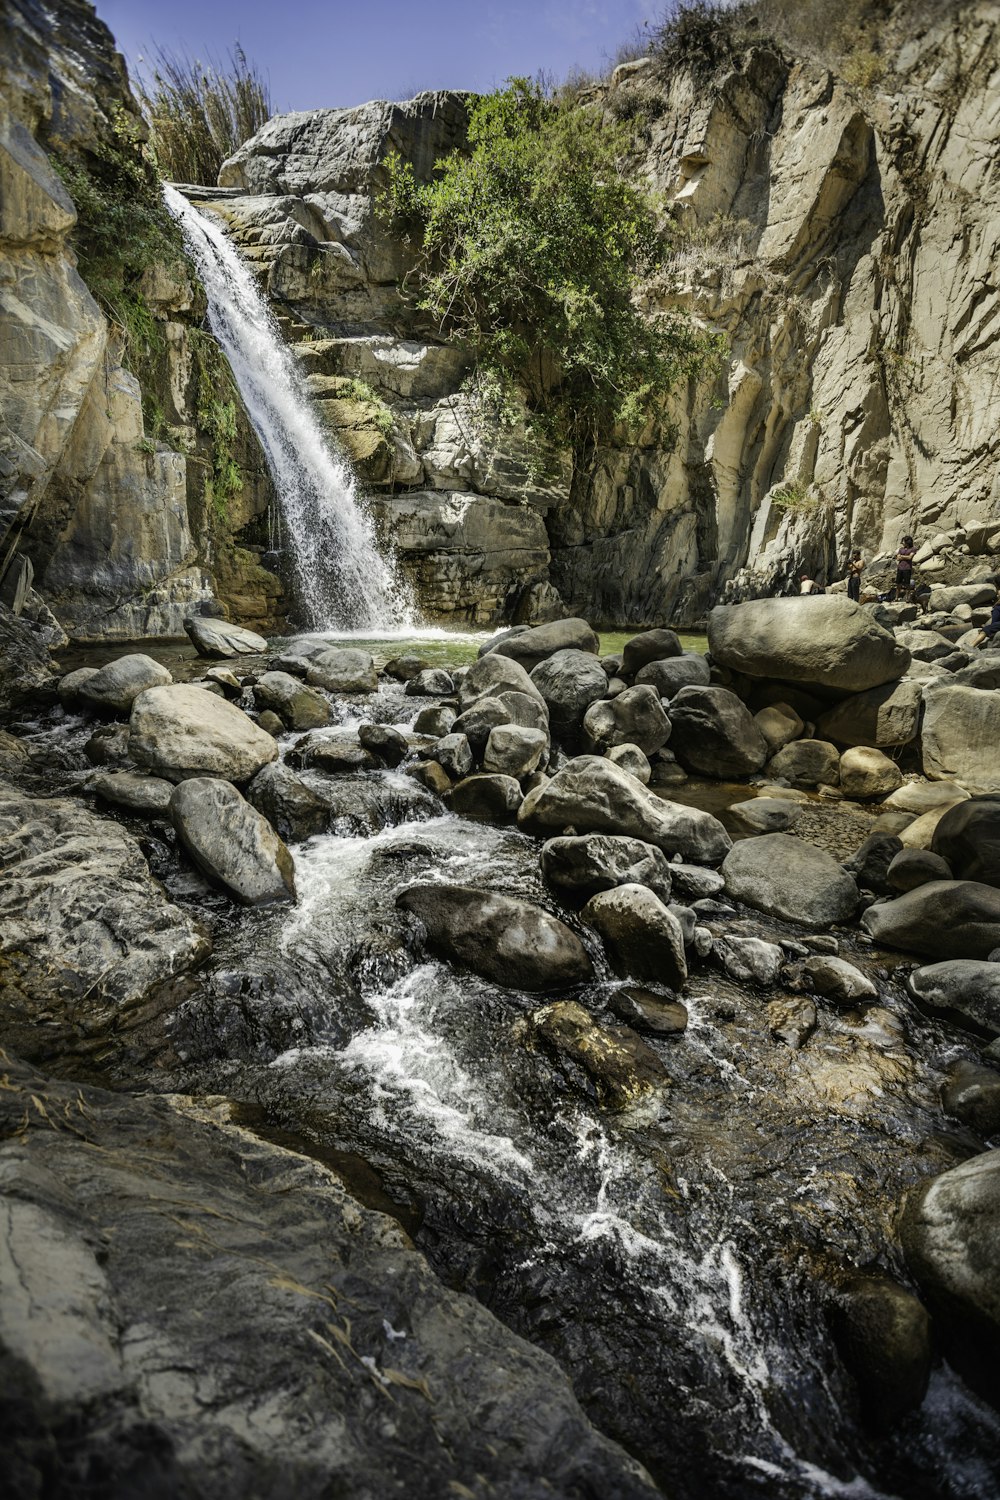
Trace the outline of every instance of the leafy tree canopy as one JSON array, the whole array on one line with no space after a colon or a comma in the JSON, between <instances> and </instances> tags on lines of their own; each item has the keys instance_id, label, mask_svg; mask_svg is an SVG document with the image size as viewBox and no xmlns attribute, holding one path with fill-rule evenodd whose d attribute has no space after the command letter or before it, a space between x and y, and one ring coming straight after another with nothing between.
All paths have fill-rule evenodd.
<instances>
[{"instance_id":1,"label":"leafy tree canopy","mask_svg":"<svg viewBox=\"0 0 1000 1500\"><path fill-rule=\"evenodd\" d=\"M578 447L608 438L619 424L634 432L656 411L663 395L680 376L695 372L719 350L719 342L680 316L644 316L634 302L639 285L662 263L664 252L652 199L624 169L630 143L629 126L607 122L597 110L546 94L539 85L518 77L500 91L470 101L469 149L438 160L432 182L417 183L411 165L394 154L387 159L388 184L378 203L384 218L413 225L423 238L416 275L420 307L435 316L442 332L469 343L484 375L521 385L550 436Z\"/></svg>"}]
</instances>

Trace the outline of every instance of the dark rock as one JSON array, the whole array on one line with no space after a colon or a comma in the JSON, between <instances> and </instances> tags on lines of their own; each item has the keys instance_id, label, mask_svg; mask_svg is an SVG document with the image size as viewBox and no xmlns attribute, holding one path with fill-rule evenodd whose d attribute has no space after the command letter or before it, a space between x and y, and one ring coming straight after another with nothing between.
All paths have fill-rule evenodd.
<instances>
[{"instance_id":1,"label":"dark rock","mask_svg":"<svg viewBox=\"0 0 1000 1500\"><path fill-rule=\"evenodd\" d=\"M386 675L398 681L408 682L430 667L430 663L426 659L413 654L404 654L387 660L384 669Z\"/></svg>"},{"instance_id":2,"label":"dark rock","mask_svg":"<svg viewBox=\"0 0 1000 1500\"><path fill-rule=\"evenodd\" d=\"M103 726L95 731L84 746L84 754L90 763L97 766L121 765L129 760L130 729L128 725L117 723Z\"/></svg>"},{"instance_id":3,"label":"dark rock","mask_svg":"<svg viewBox=\"0 0 1000 1500\"><path fill-rule=\"evenodd\" d=\"M551 839L543 845L540 857L542 873L550 883L579 897L587 897L623 884L647 885L664 903L671 897L671 867L661 849L640 840L612 835L591 834Z\"/></svg>"},{"instance_id":4,"label":"dark rock","mask_svg":"<svg viewBox=\"0 0 1000 1500\"><path fill-rule=\"evenodd\" d=\"M892 900L871 905L862 916L862 925L876 942L936 958L983 958L1000 943L1000 889L970 881L933 881Z\"/></svg>"},{"instance_id":5,"label":"dark rock","mask_svg":"<svg viewBox=\"0 0 1000 1500\"><path fill-rule=\"evenodd\" d=\"M435 704L424 707L418 714L413 725L414 732L440 737L450 733L456 721L457 714L455 709L442 704Z\"/></svg>"},{"instance_id":6,"label":"dark rock","mask_svg":"<svg viewBox=\"0 0 1000 1500\"><path fill-rule=\"evenodd\" d=\"M817 1012L813 1002L803 997L782 996L769 1002L767 1007L768 1023L772 1035L793 1050L799 1050L813 1033L817 1023Z\"/></svg>"},{"instance_id":7,"label":"dark rock","mask_svg":"<svg viewBox=\"0 0 1000 1500\"><path fill-rule=\"evenodd\" d=\"M466 886L436 883L412 886L397 896L397 906L415 915L424 926L431 950L502 986L540 991L585 983L592 975L592 962L578 937L562 922L530 902Z\"/></svg>"},{"instance_id":8,"label":"dark rock","mask_svg":"<svg viewBox=\"0 0 1000 1500\"><path fill-rule=\"evenodd\" d=\"M362 744L358 732L347 730L337 730L331 733L311 735L297 743L287 756L288 763L297 766L310 768L333 774L350 771L379 769L382 765L381 758Z\"/></svg>"},{"instance_id":9,"label":"dark rock","mask_svg":"<svg viewBox=\"0 0 1000 1500\"><path fill-rule=\"evenodd\" d=\"M857 1387L862 1418L875 1431L893 1427L906 1413L919 1407L926 1393L932 1361L931 1321L925 1308L914 1294L897 1284L881 1277L854 1275L847 1281L832 1312L832 1326L838 1350Z\"/></svg>"},{"instance_id":10,"label":"dark rock","mask_svg":"<svg viewBox=\"0 0 1000 1500\"><path fill-rule=\"evenodd\" d=\"M750 775L762 768L768 755L766 742L747 707L736 695L723 688L686 686L670 702L671 748L685 769L720 779Z\"/></svg>"},{"instance_id":11,"label":"dark rock","mask_svg":"<svg viewBox=\"0 0 1000 1500\"><path fill-rule=\"evenodd\" d=\"M835 746L825 741L803 739L789 743L767 762L767 776L773 779L787 781L792 787L813 788L821 784L835 787L839 780L840 755Z\"/></svg>"},{"instance_id":12,"label":"dark rock","mask_svg":"<svg viewBox=\"0 0 1000 1500\"><path fill-rule=\"evenodd\" d=\"M1000 1134L1000 1074L995 1070L967 1060L959 1060L949 1070L942 1092L942 1105L946 1112L959 1120L985 1140Z\"/></svg>"},{"instance_id":13,"label":"dark rock","mask_svg":"<svg viewBox=\"0 0 1000 1500\"><path fill-rule=\"evenodd\" d=\"M571 1079L582 1084L584 1090L612 1109L626 1109L670 1081L658 1056L628 1026L602 1027L577 1003L561 1000L534 1013L532 1020L536 1037L557 1060L569 1065Z\"/></svg>"},{"instance_id":14,"label":"dark rock","mask_svg":"<svg viewBox=\"0 0 1000 1500\"><path fill-rule=\"evenodd\" d=\"M258 906L295 898L294 865L291 854L268 820L249 803L232 784L220 778L189 778L174 789L169 812L182 845L201 870L245 905Z\"/></svg>"},{"instance_id":15,"label":"dark rock","mask_svg":"<svg viewBox=\"0 0 1000 1500\"><path fill-rule=\"evenodd\" d=\"M447 697L453 693L454 685L451 674L439 668L426 668L406 680L405 696Z\"/></svg>"},{"instance_id":16,"label":"dark rock","mask_svg":"<svg viewBox=\"0 0 1000 1500\"><path fill-rule=\"evenodd\" d=\"M484 773L468 777L458 783L452 790L450 804L452 811L464 816L484 821L503 823L512 821L516 817L523 800L523 793L519 782L514 778L504 774Z\"/></svg>"},{"instance_id":17,"label":"dark rock","mask_svg":"<svg viewBox=\"0 0 1000 1500\"><path fill-rule=\"evenodd\" d=\"M688 1026L688 1009L679 1001L665 998L660 994L637 986L627 985L612 991L608 998L608 1007L618 1019L637 1030L660 1037L681 1035Z\"/></svg>"},{"instance_id":18,"label":"dark rock","mask_svg":"<svg viewBox=\"0 0 1000 1500\"><path fill-rule=\"evenodd\" d=\"M912 972L907 982L911 994L925 1007L943 1014L992 1037L1000 1037L1000 962L954 959L923 967Z\"/></svg>"},{"instance_id":19,"label":"dark rock","mask_svg":"<svg viewBox=\"0 0 1000 1500\"><path fill-rule=\"evenodd\" d=\"M551 733L566 744L574 744L579 740L584 717L590 705L604 696L607 690L607 679L596 657L584 651L565 649L550 655L531 671L531 680L547 704Z\"/></svg>"},{"instance_id":20,"label":"dark rock","mask_svg":"<svg viewBox=\"0 0 1000 1500\"><path fill-rule=\"evenodd\" d=\"M981 882L1000 887L1000 796L975 796L948 809L937 825L931 844L932 852L946 860L956 878ZM1000 757L1000 744L995 752Z\"/></svg>"},{"instance_id":21,"label":"dark rock","mask_svg":"<svg viewBox=\"0 0 1000 1500\"><path fill-rule=\"evenodd\" d=\"M622 656L622 670L625 676L634 677L638 671L649 663L681 656L683 649L682 645L675 631L667 629L654 629L642 633L630 639L625 645Z\"/></svg>"},{"instance_id":22,"label":"dark rock","mask_svg":"<svg viewBox=\"0 0 1000 1500\"><path fill-rule=\"evenodd\" d=\"M886 873L886 883L893 892L904 893L930 882L953 879L953 873L946 861L929 850L903 848L892 859Z\"/></svg>"},{"instance_id":23,"label":"dark rock","mask_svg":"<svg viewBox=\"0 0 1000 1500\"><path fill-rule=\"evenodd\" d=\"M277 714L289 729L300 731L323 727L329 724L331 715L328 701L319 693L287 673L270 670L259 678L253 688L253 695L258 708L269 709Z\"/></svg>"},{"instance_id":24,"label":"dark rock","mask_svg":"<svg viewBox=\"0 0 1000 1500\"><path fill-rule=\"evenodd\" d=\"M247 799L266 818L280 838L286 842L298 842L326 831L330 821L330 806L283 762L274 762L262 768L247 787Z\"/></svg>"},{"instance_id":25,"label":"dark rock","mask_svg":"<svg viewBox=\"0 0 1000 1500\"><path fill-rule=\"evenodd\" d=\"M901 841L895 834L876 832L869 836L850 859L844 862L843 868L856 882L859 887L880 894L888 894L891 888L888 882L888 870L893 861L903 848Z\"/></svg>"},{"instance_id":26,"label":"dark rock","mask_svg":"<svg viewBox=\"0 0 1000 1500\"><path fill-rule=\"evenodd\" d=\"M891 683L849 696L819 717L817 731L822 737L843 745L885 747L908 744L917 737L922 703L922 689L918 682L903 681Z\"/></svg>"},{"instance_id":27,"label":"dark rock","mask_svg":"<svg viewBox=\"0 0 1000 1500\"><path fill-rule=\"evenodd\" d=\"M452 733L439 739L433 747L431 756L446 772L455 781L467 776L473 770L474 760L470 742L464 734ZM521 733L529 733L529 731L517 731Z\"/></svg>"},{"instance_id":28,"label":"dark rock","mask_svg":"<svg viewBox=\"0 0 1000 1500\"><path fill-rule=\"evenodd\" d=\"M361 725L357 731L358 743L388 767L396 767L411 753L411 740L406 734L390 725L374 723Z\"/></svg>"},{"instance_id":29,"label":"dark rock","mask_svg":"<svg viewBox=\"0 0 1000 1500\"><path fill-rule=\"evenodd\" d=\"M555 621L508 635L494 646L487 645L487 652L508 658L524 666L529 672L542 661L563 650L571 650L588 653L595 657L599 649L598 638L586 621L578 618Z\"/></svg>"},{"instance_id":30,"label":"dark rock","mask_svg":"<svg viewBox=\"0 0 1000 1500\"><path fill-rule=\"evenodd\" d=\"M636 686L651 686L661 699L672 700L681 689L688 686L708 686L711 679L710 667L706 657L692 653L686 653L680 656L648 663L639 670L636 676Z\"/></svg>"},{"instance_id":31,"label":"dark rock","mask_svg":"<svg viewBox=\"0 0 1000 1500\"><path fill-rule=\"evenodd\" d=\"M445 768L435 758L429 758L407 768L407 774L421 786L437 797L444 798L452 789L452 780Z\"/></svg>"},{"instance_id":32,"label":"dark rock","mask_svg":"<svg viewBox=\"0 0 1000 1500\"><path fill-rule=\"evenodd\" d=\"M596 928L604 942L612 968L621 976L665 984L672 989L680 987L688 975L683 930L675 914L645 885L625 884L600 892L589 900L582 912L583 919Z\"/></svg>"},{"instance_id":33,"label":"dark rock","mask_svg":"<svg viewBox=\"0 0 1000 1500\"><path fill-rule=\"evenodd\" d=\"M858 889L854 882L828 853L791 835L778 833L743 840L735 845L725 859L722 869L728 895L759 910L810 927L820 928L848 920L854 915L858 901Z\"/></svg>"}]
</instances>

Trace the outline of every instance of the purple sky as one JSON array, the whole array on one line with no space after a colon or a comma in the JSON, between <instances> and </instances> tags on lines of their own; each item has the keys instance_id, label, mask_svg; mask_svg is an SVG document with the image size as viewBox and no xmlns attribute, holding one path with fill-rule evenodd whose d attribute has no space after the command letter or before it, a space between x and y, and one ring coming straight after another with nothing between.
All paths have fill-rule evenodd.
<instances>
[{"instance_id":1,"label":"purple sky","mask_svg":"<svg viewBox=\"0 0 1000 1500\"><path fill-rule=\"evenodd\" d=\"M485 92L510 76L547 70L561 80L573 68L599 71L643 22L656 19L664 10L664 0L422 0L296 0L284 7L260 0L96 0L97 12L110 28L133 69L152 42L196 58L211 53L222 59L237 40L269 80L274 110L351 106L375 97L406 98L423 89L450 87Z\"/></svg>"}]
</instances>

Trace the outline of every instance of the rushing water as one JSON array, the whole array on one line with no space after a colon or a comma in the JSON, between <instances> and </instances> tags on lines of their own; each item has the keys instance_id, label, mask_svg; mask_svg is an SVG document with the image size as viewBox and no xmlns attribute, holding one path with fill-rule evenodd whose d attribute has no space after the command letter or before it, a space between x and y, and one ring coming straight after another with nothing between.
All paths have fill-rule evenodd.
<instances>
[{"instance_id":1,"label":"rushing water","mask_svg":"<svg viewBox=\"0 0 1000 1500\"><path fill-rule=\"evenodd\" d=\"M212 330L226 354L246 408L267 458L284 519L293 572L296 603L306 625L312 629L377 631L401 626L414 618L413 604L392 560L382 553L349 467L322 433L300 374L247 267L214 218L198 211L175 188L164 186L167 208L178 222L205 289Z\"/></svg>"}]
</instances>

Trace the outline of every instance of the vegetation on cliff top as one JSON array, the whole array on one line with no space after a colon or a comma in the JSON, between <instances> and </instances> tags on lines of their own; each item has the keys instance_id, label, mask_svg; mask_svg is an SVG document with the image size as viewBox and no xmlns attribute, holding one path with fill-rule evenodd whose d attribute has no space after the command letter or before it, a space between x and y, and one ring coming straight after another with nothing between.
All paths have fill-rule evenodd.
<instances>
[{"instance_id":1,"label":"vegetation on cliff top","mask_svg":"<svg viewBox=\"0 0 1000 1500\"><path fill-rule=\"evenodd\" d=\"M210 61L206 64L161 48L154 49L154 60L149 83L138 82L138 92L150 132L150 142L161 174L170 181L215 185L222 162L255 134L272 114L268 84L237 43L229 55L227 66Z\"/></svg>"},{"instance_id":2,"label":"vegetation on cliff top","mask_svg":"<svg viewBox=\"0 0 1000 1500\"><path fill-rule=\"evenodd\" d=\"M643 316L634 302L640 283L661 264L664 253L653 200L623 167L631 144L629 128L524 79L512 79L504 89L472 101L467 149L438 161L432 182L417 183L411 166L395 154L387 158L388 183L378 202L381 214L421 239L416 281L419 306L435 317L441 332L469 344L486 379L520 384L547 434L577 447L608 437L619 423L634 432L659 409L663 396L679 377L696 371L715 353L717 341L680 315Z\"/></svg>"}]
</instances>

